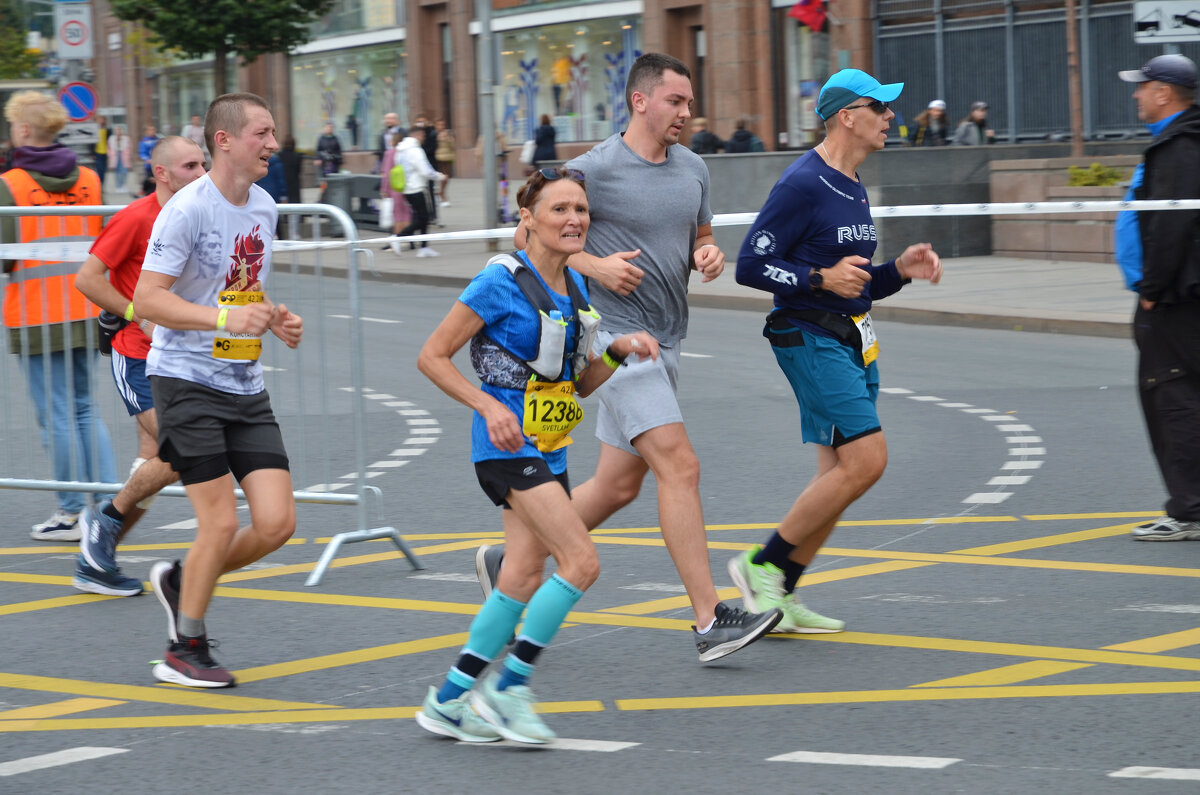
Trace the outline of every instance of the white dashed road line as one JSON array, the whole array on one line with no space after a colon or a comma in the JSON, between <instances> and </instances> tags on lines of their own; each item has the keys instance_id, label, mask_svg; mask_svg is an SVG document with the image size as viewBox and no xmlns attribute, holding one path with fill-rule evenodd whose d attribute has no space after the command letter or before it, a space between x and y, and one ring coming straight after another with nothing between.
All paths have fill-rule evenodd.
<instances>
[{"instance_id":1,"label":"white dashed road line","mask_svg":"<svg viewBox=\"0 0 1200 795\"><path fill-rule=\"evenodd\" d=\"M1174 780L1200 781L1200 769L1151 767L1131 766L1109 773L1109 777L1120 778L1134 778Z\"/></svg>"},{"instance_id":2,"label":"white dashed road line","mask_svg":"<svg viewBox=\"0 0 1200 795\"><path fill-rule=\"evenodd\" d=\"M765 761L837 765L910 768L937 769L945 768L963 760L955 758L873 755L798 751L769 758Z\"/></svg>"},{"instance_id":3,"label":"white dashed road line","mask_svg":"<svg viewBox=\"0 0 1200 795\"><path fill-rule=\"evenodd\" d=\"M84 746L31 757L0 763L0 777L12 776L39 770L71 764L128 752L129 748L93 747Z\"/></svg>"}]
</instances>

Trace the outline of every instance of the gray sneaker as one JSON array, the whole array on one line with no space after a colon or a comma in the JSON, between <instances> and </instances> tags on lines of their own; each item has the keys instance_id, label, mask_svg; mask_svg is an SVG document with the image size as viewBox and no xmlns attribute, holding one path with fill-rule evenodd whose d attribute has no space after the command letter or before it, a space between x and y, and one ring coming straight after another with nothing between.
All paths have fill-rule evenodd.
<instances>
[{"instance_id":1,"label":"gray sneaker","mask_svg":"<svg viewBox=\"0 0 1200 795\"><path fill-rule=\"evenodd\" d=\"M489 598L491 592L495 589L506 548L502 545L483 545L478 548L475 558L475 564L478 581L483 592L484 602Z\"/></svg>"},{"instance_id":2,"label":"gray sneaker","mask_svg":"<svg viewBox=\"0 0 1200 795\"><path fill-rule=\"evenodd\" d=\"M86 506L80 516L79 523L81 532L80 545L80 552L85 561L92 569L113 572L119 571L116 561L116 548L123 524L103 513L102 506Z\"/></svg>"},{"instance_id":3,"label":"gray sneaker","mask_svg":"<svg viewBox=\"0 0 1200 795\"><path fill-rule=\"evenodd\" d=\"M1135 540L1144 541L1167 541L1200 540L1200 521L1191 521L1179 520L1169 516L1132 529L1131 534Z\"/></svg>"},{"instance_id":4,"label":"gray sneaker","mask_svg":"<svg viewBox=\"0 0 1200 795\"><path fill-rule=\"evenodd\" d=\"M750 613L735 607L731 607L719 602L715 609L715 620L713 626L704 634L699 633L693 624L692 630L701 662L709 662L730 654L755 641L770 631L781 619L783 615L781 609L773 608L762 613Z\"/></svg>"}]
</instances>

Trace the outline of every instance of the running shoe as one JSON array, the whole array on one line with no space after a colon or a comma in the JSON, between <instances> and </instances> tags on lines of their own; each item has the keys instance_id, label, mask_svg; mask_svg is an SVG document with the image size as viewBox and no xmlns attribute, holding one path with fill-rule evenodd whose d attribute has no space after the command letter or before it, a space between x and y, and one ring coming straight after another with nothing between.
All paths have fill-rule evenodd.
<instances>
[{"instance_id":1,"label":"running shoe","mask_svg":"<svg viewBox=\"0 0 1200 795\"><path fill-rule=\"evenodd\" d=\"M153 565L150 572L150 581L156 596L162 605L167 614L168 620L168 635L173 643L178 642L177 623L180 595L179 591L182 571L179 560L171 562L159 561Z\"/></svg>"},{"instance_id":2,"label":"running shoe","mask_svg":"<svg viewBox=\"0 0 1200 795\"><path fill-rule=\"evenodd\" d=\"M502 545L481 545L477 550L475 558L475 564L478 581L483 592L484 602L488 599L491 593L495 589L506 548Z\"/></svg>"},{"instance_id":3,"label":"running shoe","mask_svg":"<svg viewBox=\"0 0 1200 795\"><path fill-rule=\"evenodd\" d=\"M743 595L743 603L747 610L758 611L776 608L782 610L783 616L772 632L813 634L841 632L845 626L844 621L824 616L806 607L794 594L784 591L784 573L772 563L756 564L752 562L760 548L756 546L729 561L728 570L732 579Z\"/></svg>"},{"instance_id":4,"label":"running shoe","mask_svg":"<svg viewBox=\"0 0 1200 795\"><path fill-rule=\"evenodd\" d=\"M776 607L762 613L751 613L719 602L715 608L715 620L708 632L701 634L693 624L693 635L701 662L713 661L732 653L755 641L771 630L782 618L782 611Z\"/></svg>"},{"instance_id":5,"label":"running shoe","mask_svg":"<svg viewBox=\"0 0 1200 795\"><path fill-rule=\"evenodd\" d=\"M479 715L506 739L525 744L545 744L554 741L557 736L533 711L533 705L537 702L529 686L522 685L513 686L501 691L495 689L500 676L492 671L472 692L472 702Z\"/></svg>"},{"instance_id":6,"label":"running shoe","mask_svg":"<svg viewBox=\"0 0 1200 795\"><path fill-rule=\"evenodd\" d=\"M419 726L434 734L451 737L463 742L476 743L494 742L500 740L501 736L494 727L476 714L469 703L467 694L445 702L437 702L437 688L430 686L422 708L415 715L415 719Z\"/></svg>"},{"instance_id":7,"label":"running shoe","mask_svg":"<svg viewBox=\"0 0 1200 795\"><path fill-rule=\"evenodd\" d=\"M78 554L73 584L74 589L85 592L111 596L137 596L144 591L142 582L136 578L124 576L119 568L113 571L92 568L82 556Z\"/></svg>"},{"instance_id":8,"label":"running shoe","mask_svg":"<svg viewBox=\"0 0 1200 795\"><path fill-rule=\"evenodd\" d=\"M80 516L79 523L81 527L80 553L89 566L94 569L113 572L118 570L116 559L116 547L123 525L103 512L103 508L112 502L107 502L102 506L86 506Z\"/></svg>"},{"instance_id":9,"label":"running shoe","mask_svg":"<svg viewBox=\"0 0 1200 795\"><path fill-rule=\"evenodd\" d=\"M1191 521L1179 520L1169 516L1132 529L1131 534L1135 540L1144 541L1167 541L1200 540L1200 521Z\"/></svg>"},{"instance_id":10,"label":"running shoe","mask_svg":"<svg viewBox=\"0 0 1200 795\"><path fill-rule=\"evenodd\" d=\"M59 509L47 520L32 527L31 538L38 541L80 541L81 535L78 520L80 514L67 512Z\"/></svg>"},{"instance_id":11,"label":"running shoe","mask_svg":"<svg viewBox=\"0 0 1200 795\"><path fill-rule=\"evenodd\" d=\"M165 659L154 666L153 673L155 678L163 682L198 688L220 688L235 687L236 681L232 674L211 657L209 650L218 647L219 642L208 640L206 636L181 638L179 642L172 642L168 648Z\"/></svg>"}]
</instances>

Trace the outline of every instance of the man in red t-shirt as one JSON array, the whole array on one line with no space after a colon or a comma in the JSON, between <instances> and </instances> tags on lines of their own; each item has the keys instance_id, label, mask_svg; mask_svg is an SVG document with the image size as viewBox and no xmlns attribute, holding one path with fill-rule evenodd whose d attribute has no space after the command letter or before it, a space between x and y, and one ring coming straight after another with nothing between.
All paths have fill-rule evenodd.
<instances>
[{"instance_id":1,"label":"man in red t-shirt","mask_svg":"<svg viewBox=\"0 0 1200 795\"><path fill-rule=\"evenodd\" d=\"M145 366L154 325L134 315L132 302L152 228L162 206L181 188L205 174L203 151L191 140L178 136L162 138L152 150L150 163L156 190L115 214L100 233L76 277L76 287L98 306L129 321L113 338L111 359L114 381L130 415L137 419L138 453L125 486L113 499L93 508L86 508L80 518L81 544L73 585L78 590L109 595L132 596L142 592L141 580L124 576L116 563L116 544L141 517L154 494L179 478L169 465L158 457L158 424Z\"/></svg>"}]
</instances>

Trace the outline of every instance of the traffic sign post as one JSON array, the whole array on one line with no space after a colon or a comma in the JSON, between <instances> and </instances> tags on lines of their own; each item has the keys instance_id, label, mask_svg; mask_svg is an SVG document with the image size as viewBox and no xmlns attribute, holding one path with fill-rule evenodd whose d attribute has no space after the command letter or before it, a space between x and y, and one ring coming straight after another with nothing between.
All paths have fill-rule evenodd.
<instances>
[{"instance_id":1,"label":"traffic sign post","mask_svg":"<svg viewBox=\"0 0 1200 795\"><path fill-rule=\"evenodd\" d=\"M71 82L60 88L58 96L60 101L67 110L70 121L75 122L82 122L91 120L95 114L97 106L97 97L94 89L88 84L80 82Z\"/></svg>"},{"instance_id":2,"label":"traffic sign post","mask_svg":"<svg viewBox=\"0 0 1200 795\"><path fill-rule=\"evenodd\" d=\"M1140 44L1165 44L1196 41L1200 41L1200 0L1138 0L1134 5L1134 42Z\"/></svg>"}]
</instances>

